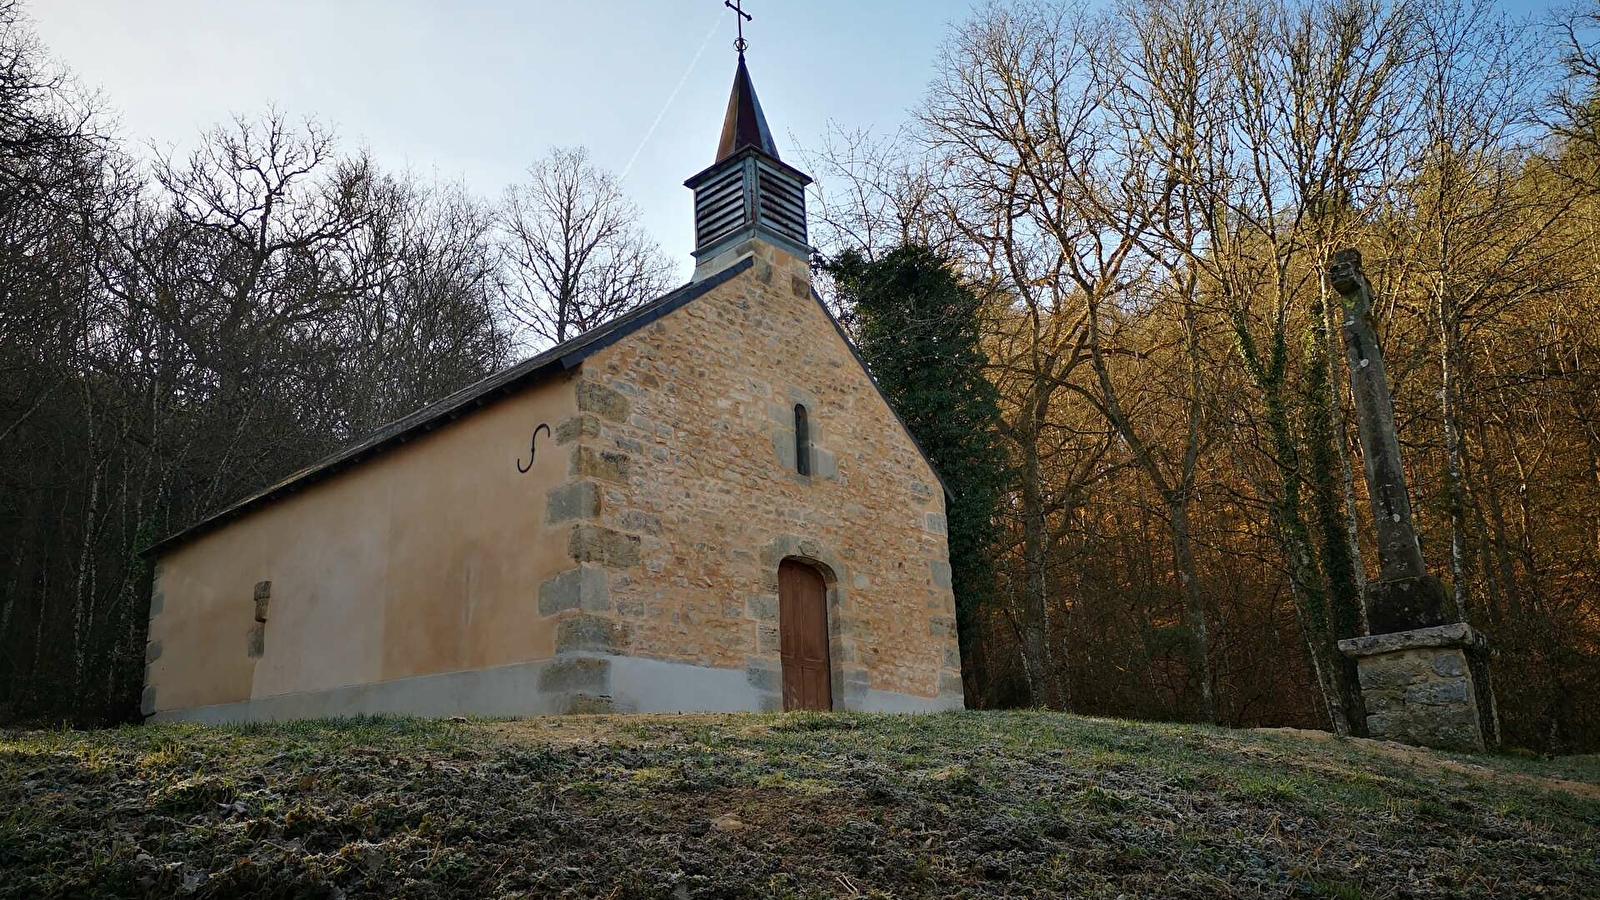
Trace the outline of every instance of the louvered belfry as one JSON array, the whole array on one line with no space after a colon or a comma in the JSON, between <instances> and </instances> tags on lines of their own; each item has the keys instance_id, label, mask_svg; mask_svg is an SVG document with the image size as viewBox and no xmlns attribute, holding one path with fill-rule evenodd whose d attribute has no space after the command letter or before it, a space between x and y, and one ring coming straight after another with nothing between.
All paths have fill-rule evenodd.
<instances>
[{"instance_id":1,"label":"louvered belfry","mask_svg":"<svg viewBox=\"0 0 1600 900\"><path fill-rule=\"evenodd\" d=\"M696 258L702 265L753 237L761 237L803 258L809 258L805 192L812 179L802 172L782 162L753 85L745 59L741 53L715 164L684 183L695 192Z\"/></svg>"}]
</instances>

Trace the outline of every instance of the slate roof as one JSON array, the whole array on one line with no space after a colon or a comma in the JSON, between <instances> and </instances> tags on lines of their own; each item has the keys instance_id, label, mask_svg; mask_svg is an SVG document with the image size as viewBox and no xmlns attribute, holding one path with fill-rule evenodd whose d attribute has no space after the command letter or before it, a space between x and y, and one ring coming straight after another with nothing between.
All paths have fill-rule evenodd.
<instances>
[{"instance_id":1,"label":"slate roof","mask_svg":"<svg viewBox=\"0 0 1600 900\"><path fill-rule=\"evenodd\" d=\"M750 146L756 148L775 159L781 160L774 139L758 98L743 54L741 52L720 141L716 162L720 163Z\"/></svg>"},{"instance_id":2,"label":"slate roof","mask_svg":"<svg viewBox=\"0 0 1600 900\"><path fill-rule=\"evenodd\" d=\"M144 549L143 554L151 557L166 552L267 505L407 442L431 433L484 406L561 373L576 369L585 359L746 272L755 264L751 257L707 279L684 286L644 306L463 389L375 431L352 446L292 474L263 491L246 498ZM877 385L847 335L814 291L812 295L876 389ZM948 496L954 496L880 389L879 393Z\"/></svg>"}]
</instances>

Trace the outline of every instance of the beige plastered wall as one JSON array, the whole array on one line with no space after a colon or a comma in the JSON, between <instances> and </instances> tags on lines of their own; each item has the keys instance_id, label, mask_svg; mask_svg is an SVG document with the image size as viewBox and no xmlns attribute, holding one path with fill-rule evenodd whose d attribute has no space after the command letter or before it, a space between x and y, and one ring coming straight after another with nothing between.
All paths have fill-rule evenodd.
<instances>
[{"instance_id":1,"label":"beige plastered wall","mask_svg":"<svg viewBox=\"0 0 1600 900\"><path fill-rule=\"evenodd\" d=\"M564 376L491 404L438 431L376 457L176 548L158 558L147 677L147 711L166 711L545 659L553 654L554 623L534 613L539 585L572 564L565 539L570 525L546 523L547 493L567 477L571 454L544 433L531 471L521 474L536 426L547 423L552 429L578 412L571 378ZM248 653L255 621L254 587L265 580L272 583L260 658Z\"/></svg>"}]
</instances>

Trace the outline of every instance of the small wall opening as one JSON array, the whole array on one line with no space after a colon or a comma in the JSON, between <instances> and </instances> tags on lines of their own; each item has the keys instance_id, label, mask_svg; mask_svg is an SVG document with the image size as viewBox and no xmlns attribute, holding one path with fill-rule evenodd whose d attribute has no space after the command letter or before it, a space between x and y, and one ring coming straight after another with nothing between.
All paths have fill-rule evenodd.
<instances>
[{"instance_id":1,"label":"small wall opening","mask_svg":"<svg viewBox=\"0 0 1600 900\"><path fill-rule=\"evenodd\" d=\"M796 452L795 457L797 473L803 476L811 476L811 443L808 412L803 404L798 404L794 407Z\"/></svg>"},{"instance_id":2,"label":"small wall opening","mask_svg":"<svg viewBox=\"0 0 1600 900\"><path fill-rule=\"evenodd\" d=\"M254 588L254 623L249 634L247 649L247 656L252 659L258 659L264 656L264 637L271 596L271 581L257 582Z\"/></svg>"}]
</instances>

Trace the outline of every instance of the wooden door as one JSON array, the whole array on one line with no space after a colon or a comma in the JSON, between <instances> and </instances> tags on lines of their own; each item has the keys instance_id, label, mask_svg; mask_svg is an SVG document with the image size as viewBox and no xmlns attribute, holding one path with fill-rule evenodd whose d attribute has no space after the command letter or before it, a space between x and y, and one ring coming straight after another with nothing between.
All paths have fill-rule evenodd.
<instances>
[{"instance_id":1,"label":"wooden door","mask_svg":"<svg viewBox=\"0 0 1600 900\"><path fill-rule=\"evenodd\" d=\"M779 567L780 627L784 710L832 710L831 679L829 656L826 587L821 574L811 567L792 561L783 561Z\"/></svg>"}]
</instances>

